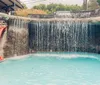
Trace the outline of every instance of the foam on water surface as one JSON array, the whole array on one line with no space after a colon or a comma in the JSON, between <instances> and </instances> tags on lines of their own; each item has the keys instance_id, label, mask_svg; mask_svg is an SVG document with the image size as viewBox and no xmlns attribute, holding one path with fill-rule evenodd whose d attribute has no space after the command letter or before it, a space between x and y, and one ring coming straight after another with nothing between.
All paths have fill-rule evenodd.
<instances>
[{"instance_id":1,"label":"foam on water surface","mask_svg":"<svg viewBox=\"0 0 100 85\"><path fill-rule=\"evenodd\" d=\"M50 53L39 53L33 54L33 56L42 57L50 57L63 58L69 59L78 58L86 58L95 59L99 60L100 58L99 57L100 55L98 54L91 53L87 53L77 52L79 53L75 52L71 53L72 52L66 52L68 53L64 52L62 53L60 52L56 53L52 52Z\"/></svg>"}]
</instances>

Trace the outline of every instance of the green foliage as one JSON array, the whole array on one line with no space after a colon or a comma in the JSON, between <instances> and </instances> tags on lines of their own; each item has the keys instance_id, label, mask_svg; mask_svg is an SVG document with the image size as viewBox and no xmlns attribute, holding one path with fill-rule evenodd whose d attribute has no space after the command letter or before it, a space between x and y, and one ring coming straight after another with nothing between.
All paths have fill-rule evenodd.
<instances>
[{"instance_id":1,"label":"green foliage","mask_svg":"<svg viewBox=\"0 0 100 85\"><path fill-rule=\"evenodd\" d=\"M100 6L100 0L97 0L97 1Z\"/></svg>"},{"instance_id":2,"label":"green foliage","mask_svg":"<svg viewBox=\"0 0 100 85\"><path fill-rule=\"evenodd\" d=\"M83 0L83 10L87 10L87 2L88 4L87 0Z\"/></svg>"},{"instance_id":3,"label":"green foliage","mask_svg":"<svg viewBox=\"0 0 100 85\"><path fill-rule=\"evenodd\" d=\"M99 8L99 4L98 4L97 0L89 0L88 6L88 10L93 10Z\"/></svg>"},{"instance_id":4,"label":"green foliage","mask_svg":"<svg viewBox=\"0 0 100 85\"><path fill-rule=\"evenodd\" d=\"M56 4L52 4L54 3L47 5L41 4L33 7L33 9L38 9L46 11L48 14L54 13L56 11L77 11L82 10L82 7L77 5L70 5Z\"/></svg>"},{"instance_id":5,"label":"green foliage","mask_svg":"<svg viewBox=\"0 0 100 85\"><path fill-rule=\"evenodd\" d=\"M23 4L24 9L27 9L27 7L23 2L22 6Z\"/></svg>"},{"instance_id":6,"label":"green foliage","mask_svg":"<svg viewBox=\"0 0 100 85\"><path fill-rule=\"evenodd\" d=\"M37 6L34 6L34 9L46 10L46 5L42 4L41 4Z\"/></svg>"}]
</instances>

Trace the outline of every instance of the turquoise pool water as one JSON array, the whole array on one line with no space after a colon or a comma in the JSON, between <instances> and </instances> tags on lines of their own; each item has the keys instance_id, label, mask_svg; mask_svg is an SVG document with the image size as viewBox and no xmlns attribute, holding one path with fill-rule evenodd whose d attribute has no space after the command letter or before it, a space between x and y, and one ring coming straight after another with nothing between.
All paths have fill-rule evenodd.
<instances>
[{"instance_id":1,"label":"turquoise pool water","mask_svg":"<svg viewBox=\"0 0 100 85\"><path fill-rule=\"evenodd\" d=\"M81 53L37 53L32 55L28 55L26 56L28 57L19 59L20 58L12 59L8 59L0 64L0 85L100 85L100 55L95 54Z\"/></svg>"}]
</instances>

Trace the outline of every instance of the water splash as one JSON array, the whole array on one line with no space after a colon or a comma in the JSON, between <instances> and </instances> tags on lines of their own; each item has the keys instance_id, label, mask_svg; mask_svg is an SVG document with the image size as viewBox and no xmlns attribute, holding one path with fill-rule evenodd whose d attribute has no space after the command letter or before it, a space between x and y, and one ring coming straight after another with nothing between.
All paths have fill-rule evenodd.
<instances>
[{"instance_id":1,"label":"water splash","mask_svg":"<svg viewBox=\"0 0 100 85\"><path fill-rule=\"evenodd\" d=\"M37 53L32 55L34 58L34 56L37 57L52 57L63 58L70 59L83 58L95 59L100 61L99 55L100 57L100 55L91 53L79 53L71 52L67 53L69 52L65 53L63 53L59 52L61 53L57 53L53 52L55 53Z\"/></svg>"}]
</instances>

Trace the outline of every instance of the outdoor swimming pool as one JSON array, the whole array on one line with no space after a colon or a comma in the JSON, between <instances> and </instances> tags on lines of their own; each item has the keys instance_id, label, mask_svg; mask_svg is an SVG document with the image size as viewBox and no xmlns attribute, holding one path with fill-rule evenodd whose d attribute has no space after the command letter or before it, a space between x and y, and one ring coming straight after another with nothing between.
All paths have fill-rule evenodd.
<instances>
[{"instance_id":1,"label":"outdoor swimming pool","mask_svg":"<svg viewBox=\"0 0 100 85\"><path fill-rule=\"evenodd\" d=\"M82 53L38 53L31 55L27 55L27 57L19 59L19 58L8 59L1 63L0 64L0 85L100 85L100 55L96 54Z\"/></svg>"}]
</instances>

